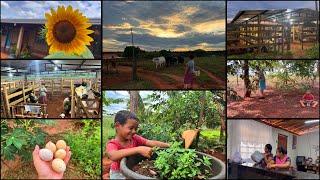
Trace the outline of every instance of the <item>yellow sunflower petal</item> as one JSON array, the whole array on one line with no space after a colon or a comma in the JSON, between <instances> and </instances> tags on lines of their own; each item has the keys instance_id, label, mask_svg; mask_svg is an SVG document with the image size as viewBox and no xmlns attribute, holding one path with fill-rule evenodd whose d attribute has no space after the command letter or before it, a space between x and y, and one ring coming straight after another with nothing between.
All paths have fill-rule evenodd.
<instances>
[{"instance_id":1,"label":"yellow sunflower petal","mask_svg":"<svg viewBox=\"0 0 320 180\"><path fill-rule=\"evenodd\" d=\"M84 52L86 48L86 45L91 46L90 42L94 41L93 38L88 35L94 33L94 31L89 29L92 25L89 21L89 19L82 14L78 9L73 9L70 5L66 7L62 6L58 6L57 10L50 9L51 13L45 13L46 22L45 25L47 29L46 40L49 47L50 45L49 52L51 54L58 51L62 51L69 54L73 53L78 55ZM60 37L54 37L62 33L56 33L54 36L54 32L59 31L59 29L54 29L62 26L55 26L62 21L64 21L62 25L63 27L72 25L76 32L73 37L69 38L71 34L67 35L62 34ZM65 21L69 22L69 25L65 23ZM64 39L62 38L68 38L71 40Z\"/></svg>"}]
</instances>

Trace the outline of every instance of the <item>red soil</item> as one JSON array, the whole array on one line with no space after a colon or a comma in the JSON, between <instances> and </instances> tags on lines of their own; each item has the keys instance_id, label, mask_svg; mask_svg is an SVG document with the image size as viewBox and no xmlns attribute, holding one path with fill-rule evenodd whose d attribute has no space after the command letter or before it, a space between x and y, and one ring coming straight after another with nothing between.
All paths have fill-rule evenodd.
<instances>
[{"instance_id":1,"label":"red soil","mask_svg":"<svg viewBox=\"0 0 320 180\"><path fill-rule=\"evenodd\" d=\"M267 90L265 92L265 99L259 99L259 95L256 93L252 94L252 98L245 98L244 100L236 101L228 101L227 106L227 112L228 118L319 118L319 105L315 108L309 107L301 108L299 101L302 98L303 94L295 91L284 93L277 91L271 87L267 87ZM319 102L319 83L312 90L316 100ZM238 88L240 89L236 89L238 95L244 95L243 89Z\"/></svg>"}]
</instances>

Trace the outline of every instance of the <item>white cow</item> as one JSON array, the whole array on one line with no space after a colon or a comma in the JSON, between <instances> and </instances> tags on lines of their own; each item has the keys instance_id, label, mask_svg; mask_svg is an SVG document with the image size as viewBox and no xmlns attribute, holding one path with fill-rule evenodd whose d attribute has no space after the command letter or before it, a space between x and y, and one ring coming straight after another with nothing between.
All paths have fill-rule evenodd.
<instances>
[{"instance_id":1,"label":"white cow","mask_svg":"<svg viewBox=\"0 0 320 180\"><path fill-rule=\"evenodd\" d=\"M152 59L153 63L154 61L156 65L156 69L159 67L157 66L161 67L164 66L166 62L164 57L162 55L161 57L157 57Z\"/></svg>"}]
</instances>

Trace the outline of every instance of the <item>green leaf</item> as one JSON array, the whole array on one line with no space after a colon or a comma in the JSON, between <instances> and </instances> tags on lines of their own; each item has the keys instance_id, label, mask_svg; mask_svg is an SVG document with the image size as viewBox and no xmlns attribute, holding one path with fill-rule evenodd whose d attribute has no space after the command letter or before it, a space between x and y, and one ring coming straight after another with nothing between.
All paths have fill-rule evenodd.
<instances>
[{"instance_id":1,"label":"green leaf","mask_svg":"<svg viewBox=\"0 0 320 180\"><path fill-rule=\"evenodd\" d=\"M9 137L6 141L6 146L9 146L13 144L14 138L15 137Z\"/></svg>"},{"instance_id":2,"label":"green leaf","mask_svg":"<svg viewBox=\"0 0 320 180\"><path fill-rule=\"evenodd\" d=\"M22 140L15 138L13 141L13 145L18 149L20 150L24 142Z\"/></svg>"}]
</instances>

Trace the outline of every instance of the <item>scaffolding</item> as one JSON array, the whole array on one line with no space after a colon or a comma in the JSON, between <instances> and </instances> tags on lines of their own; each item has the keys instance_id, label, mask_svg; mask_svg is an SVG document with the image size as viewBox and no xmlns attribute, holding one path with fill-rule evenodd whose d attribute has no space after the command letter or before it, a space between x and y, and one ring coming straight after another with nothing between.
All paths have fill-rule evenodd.
<instances>
[{"instance_id":1,"label":"scaffolding","mask_svg":"<svg viewBox=\"0 0 320 180\"><path fill-rule=\"evenodd\" d=\"M277 51L279 52L290 51L292 43L298 43L303 50L306 43L313 43L315 44L319 42L318 34L319 28L317 28L319 14L314 10L306 8L298 9L290 10L292 9L269 10L251 10L239 11L232 21L227 26L227 50L229 55L256 51L261 52Z\"/></svg>"}]
</instances>

